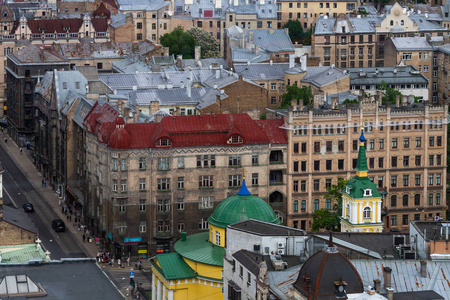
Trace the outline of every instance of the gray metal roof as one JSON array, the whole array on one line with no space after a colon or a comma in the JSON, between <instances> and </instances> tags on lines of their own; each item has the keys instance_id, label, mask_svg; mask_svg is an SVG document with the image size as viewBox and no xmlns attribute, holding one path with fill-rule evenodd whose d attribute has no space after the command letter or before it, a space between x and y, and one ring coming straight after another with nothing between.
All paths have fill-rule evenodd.
<instances>
[{"instance_id":1,"label":"gray metal roof","mask_svg":"<svg viewBox=\"0 0 450 300\"><path fill-rule=\"evenodd\" d=\"M73 70L69 71L56 71L55 78L55 82L57 106L58 115L60 115L60 110L65 102L68 91L73 91L83 95L85 95L87 91L86 87L88 83L87 79L86 79L81 72Z\"/></svg>"},{"instance_id":2,"label":"gray metal roof","mask_svg":"<svg viewBox=\"0 0 450 300\"><path fill-rule=\"evenodd\" d=\"M38 230L29 217L25 215L24 214L23 210L21 210L9 207L10 206L3 205L3 220L9 223L26 230L33 233L38 233Z\"/></svg>"},{"instance_id":3,"label":"gray metal roof","mask_svg":"<svg viewBox=\"0 0 450 300\"><path fill-rule=\"evenodd\" d=\"M235 72L250 80L284 80L284 75L286 70L289 69L289 63L277 63L273 64L267 63L259 63L255 64L234 64Z\"/></svg>"},{"instance_id":4,"label":"gray metal roof","mask_svg":"<svg viewBox=\"0 0 450 300\"><path fill-rule=\"evenodd\" d=\"M358 99L358 95L356 94L351 91L348 91L344 92L332 94L327 95L325 100L328 105L331 105L331 99L335 97L338 97L339 101L340 104L347 99L352 100Z\"/></svg>"},{"instance_id":5,"label":"gray metal roof","mask_svg":"<svg viewBox=\"0 0 450 300\"><path fill-rule=\"evenodd\" d=\"M397 84L428 84L428 79L424 75L419 72L412 66L406 66L400 67L395 67L371 68L354 68L348 69L350 76L350 85L380 85L384 81L387 83L392 85ZM364 75L365 76L360 76L360 70ZM379 72L376 74L377 70ZM396 70L396 73L393 71Z\"/></svg>"},{"instance_id":6,"label":"gray metal roof","mask_svg":"<svg viewBox=\"0 0 450 300\"><path fill-rule=\"evenodd\" d=\"M412 14L408 17L412 20L417 24L419 28L419 32L438 31L447 31L447 28L445 28L440 25L439 24L428 19L425 15L421 14Z\"/></svg>"},{"instance_id":7,"label":"gray metal roof","mask_svg":"<svg viewBox=\"0 0 450 300\"><path fill-rule=\"evenodd\" d=\"M114 27L118 27L124 25L126 21L126 17L133 14L129 13L131 14L111 14L111 21L110 26Z\"/></svg>"},{"instance_id":8,"label":"gray metal roof","mask_svg":"<svg viewBox=\"0 0 450 300\"><path fill-rule=\"evenodd\" d=\"M357 260L350 260L357 270L363 280L364 286L373 285L373 280L377 279L381 280L381 284L382 292L385 292L383 273L383 267L390 267L392 270L392 286L395 292L402 292L421 291L432 290L443 296L446 299L450 299L450 284L448 284L448 278L450 278L450 261L442 261L438 262L432 261L427 261L427 277L420 277L420 261L416 260Z\"/></svg>"},{"instance_id":9,"label":"gray metal roof","mask_svg":"<svg viewBox=\"0 0 450 300\"><path fill-rule=\"evenodd\" d=\"M117 0L117 2L120 11L151 11L158 10L164 7L169 5L171 3L170 1L158 0Z\"/></svg>"},{"instance_id":10,"label":"gray metal roof","mask_svg":"<svg viewBox=\"0 0 450 300\"><path fill-rule=\"evenodd\" d=\"M437 47L438 51L439 51L446 54L450 54L450 44L444 44L446 45L439 46Z\"/></svg>"},{"instance_id":11,"label":"gray metal roof","mask_svg":"<svg viewBox=\"0 0 450 300\"><path fill-rule=\"evenodd\" d=\"M433 50L433 47L427 42L427 38L425 37L420 37L416 36L414 37L401 37L391 38L392 41L394 45L398 51L411 50Z\"/></svg>"},{"instance_id":12,"label":"gray metal roof","mask_svg":"<svg viewBox=\"0 0 450 300\"><path fill-rule=\"evenodd\" d=\"M126 73L147 72L151 72L151 66L147 63L141 60L137 57L133 56L134 57L129 57L119 61L115 61L114 60L112 69L117 72L122 73Z\"/></svg>"},{"instance_id":13,"label":"gray metal roof","mask_svg":"<svg viewBox=\"0 0 450 300\"><path fill-rule=\"evenodd\" d=\"M348 74L341 70L334 67L330 67L326 66L327 67L308 67L306 75L302 78L301 82L306 82L318 87L321 87L349 76Z\"/></svg>"},{"instance_id":14,"label":"gray metal roof","mask_svg":"<svg viewBox=\"0 0 450 300\"><path fill-rule=\"evenodd\" d=\"M276 2L275 0L266 0L265 2L257 1L233 0L233 1L203 0L197 1L182 1L176 1L174 6L181 6L185 8L184 14L189 15L194 18L205 18L205 12L210 11L212 18L219 18L224 19L227 12L233 12L237 14L256 14L257 19L275 19L277 11Z\"/></svg>"},{"instance_id":15,"label":"gray metal roof","mask_svg":"<svg viewBox=\"0 0 450 300\"><path fill-rule=\"evenodd\" d=\"M93 106L95 100L89 100L83 97L82 96L72 119L72 121L82 128L84 128L83 121L84 123L84 119Z\"/></svg>"}]
</instances>

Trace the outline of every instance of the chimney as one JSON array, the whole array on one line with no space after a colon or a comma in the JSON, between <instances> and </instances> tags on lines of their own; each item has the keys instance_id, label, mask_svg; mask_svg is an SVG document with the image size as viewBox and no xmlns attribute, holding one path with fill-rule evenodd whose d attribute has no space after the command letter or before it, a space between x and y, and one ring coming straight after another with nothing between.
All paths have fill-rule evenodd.
<instances>
[{"instance_id":1,"label":"chimney","mask_svg":"<svg viewBox=\"0 0 450 300\"><path fill-rule=\"evenodd\" d=\"M162 115L158 114L154 116L154 122L156 123L160 123L162 119Z\"/></svg>"},{"instance_id":2,"label":"chimney","mask_svg":"<svg viewBox=\"0 0 450 300\"><path fill-rule=\"evenodd\" d=\"M42 61L46 60L44 58L44 50L45 52L44 47L39 47L40 49L40 54L39 52L40 58L40 60Z\"/></svg>"},{"instance_id":3,"label":"chimney","mask_svg":"<svg viewBox=\"0 0 450 300\"><path fill-rule=\"evenodd\" d=\"M387 288L386 291L386 296L388 300L393 300L394 289L392 288Z\"/></svg>"},{"instance_id":4,"label":"chimney","mask_svg":"<svg viewBox=\"0 0 450 300\"><path fill-rule=\"evenodd\" d=\"M427 261L423 260L421 260L420 263L421 267L420 265L420 276L424 278L428 277L427 276Z\"/></svg>"},{"instance_id":5,"label":"chimney","mask_svg":"<svg viewBox=\"0 0 450 300\"><path fill-rule=\"evenodd\" d=\"M81 43L78 42L76 45L77 52L81 52Z\"/></svg>"},{"instance_id":6,"label":"chimney","mask_svg":"<svg viewBox=\"0 0 450 300\"><path fill-rule=\"evenodd\" d=\"M372 280L374 281L374 288L376 293L380 293L381 287L381 280L377 279Z\"/></svg>"},{"instance_id":7,"label":"chimney","mask_svg":"<svg viewBox=\"0 0 450 300\"><path fill-rule=\"evenodd\" d=\"M112 43L110 39L108 39L106 43L107 43L107 46L110 50L111 48Z\"/></svg>"},{"instance_id":8,"label":"chimney","mask_svg":"<svg viewBox=\"0 0 450 300\"><path fill-rule=\"evenodd\" d=\"M157 112L158 110L159 112L159 101L157 100L155 100L150 102L149 114L151 115Z\"/></svg>"},{"instance_id":9,"label":"chimney","mask_svg":"<svg viewBox=\"0 0 450 300\"><path fill-rule=\"evenodd\" d=\"M216 70L215 77L217 79L221 78L220 77L220 70Z\"/></svg>"},{"instance_id":10,"label":"chimney","mask_svg":"<svg viewBox=\"0 0 450 300\"><path fill-rule=\"evenodd\" d=\"M254 49L253 47L254 54L257 54L259 50L259 48L257 44L254 44Z\"/></svg>"},{"instance_id":11,"label":"chimney","mask_svg":"<svg viewBox=\"0 0 450 300\"><path fill-rule=\"evenodd\" d=\"M302 98L299 102L299 110L302 111L303 111L303 100Z\"/></svg>"},{"instance_id":12,"label":"chimney","mask_svg":"<svg viewBox=\"0 0 450 300\"><path fill-rule=\"evenodd\" d=\"M191 81L189 80L187 84L186 90L187 94L188 97L191 98Z\"/></svg>"},{"instance_id":13,"label":"chimney","mask_svg":"<svg viewBox=\"0 0 450 300\"><path fill-rule=\"evenodd\" d=\"M334 109L338 109L339 107L339 98L337 97L332 97L331 100L331 108Z\"/></svg>"},{"instance_id":14,"label":"chimney","mask_svg":"<svg viewBox=\"0 0 450 300\"><path fill-rule=\"evenodd\" d=\"M94 42L91 41L90 44L90 51L93 52L94 50Z\"/></svg>"},{"instance_id":15,"label":"chimney","mask_svg":"<svg viewBox=\"0 0 450 300\"><path fill-rule=\"evenodd\" d=\"M408 102L408 100L407 102L408 96L404 95L403 95L401 97L401 105L403 106L407 106Z\"/></svg>"},{"instance_id":16,"label":"chimney","mask_svg":"<svg viewBox=\"0 0 450 300\"><path fill-rule=\"evenodd\" d=\"M195 46L195 62L198 62L201 58L201 47L199 46Z\"/></svg>"},{"instance_id":17,"label":"chimney","mask_svg":"<svg viewBox=\"0 0 450 300\"><path fill-rule=\"evenodd\" d=\"M397 108L400 107L400 96L397 95L396 98L396 106Z\"/></svg>"},{"instance_id":18,"label":"chimney","mask_svg":"<svg viewBox=\"0 0 450 300\"><path fill-rule=\"evenodd\" d=\"M307 71L307 57L308 56L304 55L303 56L302 55L300 59L301 65L301 70L305 72Z\"/></svg>"},{"instance_id":19,"label":"chimney","mask_svg":"<svg viewBox=\"0 0 450 300\"><path fill-rule=\"evenodd\" d=\"M389 288L391 288L391 277L392 269L389 267L383 267L384 283L386 289Z\"/></svg>"},{"instance_id":20,"label":"chimney","mask_svg":"<svg viewBox=\"0 0 450 300\"><path fill-rule=\"evenodd\" d=\"M295 61L294 54L289 54L289 68L294 68L295 66Z\"/></svg>"},{"instance_id":21,"label":"chimney","mask_svg":"<svg viewBox=\"0 0 450 300\"><path fill-rule=\"evenodd\" d=\"M55 52L59 52L59 43L56 41L54 41L53 44L53 49Z\"/></svg>"},{"instance_id":22,"label":"chimney","mask_svg":"<svg viewBox=\"0 0 450 300\"><path fill-rule=\"evenodd\" d=\"M163 50L163 56L169 56L169 47L164 47Z\"/></svg>"},{"instance_id":23,"label":"chimney","mask_svg":"<svg viewBox=\"0 0 450 300\"><path fill-rule=\"evenodd\" d=\"M249 31L248 33L249 39L249 43L254 43L254 31Z\"/></svg>"},{"instance_id":24,"label":"chimney","mask_svg":"<svg viewBox=\"0 0 450 300\"><path fill-rule=\"evenodd\" d=\"M430 43L431 39L431 35L432 34L428 33L426 35L426 42L429 43Z\"/></svg>"},{"instance_id":25,"label":"chimney","mask_svg":"<svg viewBox=\"0 0 450 300\"><path fill-rule=\"evenodd\" d=\"M296 107L298 104L297 105L298 100L294 99L295 100L291 100L291 107L292 105L295 109Z\"/></svg>"},{"instance_id":26,"label":"chimney","mask_svg":"<svg viewBox=\"0 0 450 300\"><path fill-rule=\"evenodd\" d=\"M243 80L243 76L241 75L240 74L238 78L240 82L241 81Z\"/></svg>"},{"instance_id":27,"label":"chimney","mask_svg":"<svg viewBox=\"0 0 450 300\"><path fill-rule=\"evenodd\" d=\"M134 53L138 52L139 44L138 42L132 42L132 52Z\"/></svg>"}]
</instances>

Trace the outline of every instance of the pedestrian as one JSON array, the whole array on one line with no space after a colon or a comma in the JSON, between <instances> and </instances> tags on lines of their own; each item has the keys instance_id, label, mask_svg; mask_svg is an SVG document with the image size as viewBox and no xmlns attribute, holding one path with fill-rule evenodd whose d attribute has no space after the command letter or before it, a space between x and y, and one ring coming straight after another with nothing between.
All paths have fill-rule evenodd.
<instances>
[{"instance_id":1,"label":"pedestrian","mask_svg":"<svg viewBox=\"0 0 450 300\"><path fill-rule=\"evenodd\" d=\"M111 266L114 267L114 259L115 258L111 257Z\"/></svg>"},{"instance_id":2,"label":"pedestrian","mask_svg":"<svg viewBox=\"0 0 450 300\"><path fill-rule=\"evenodd\" d=\"M62 212L64 215L64 207L62 205Z\"/></svg>"},{"instance_id":3,"label":"pedestrian","mask_svg":"<svg viewBox=\"0 0 450 300\"><path fill-rule=\"evenodd\" d=\"M69 215L69 220L71 223L72 219L72 215Z\"/></svg>"},{"instance_id":4,"label":"pedestrian","mask_svg":"<svg viewBox=\"0 0 450 300\"><path fill-rule=\"evenodd\" d=\"M78 222L78 231L80 231L81 227L81 226Z\"/></svg>"},{"instance_id":5,"label":"pedestrian","mask_svg":"<svg viewBox=\"0 0 450 300\"><path fill-rule=\"evenodd\" d=\"M118 264L119 268L122 268L122 265L120 257L118 260Z\"/></svg>"},{"instance_id":6,"label":"pedestrian","mask_svg":"<svg viewBox=\"0 0 450 300\"><path fill-rule=\"evenodd\" d=\"M22 156L22 153L23 149L21 147L20 149L20 153Z\"/></svg>"},{"instance_id":7,"label":"pedestrian","mask_svg":"<svg viewBox=\"0 0 450 300\"><path fill-rule=\"evenodd\" d=\"M7 143L7 138L5 138L5 143Z\"/></svg>"},{"instance_id":8,"label":"pedestrian","mask_svg":"<svg viewBox=\"0 0 450 300\"><path fill-rule=\"evenodd\" d=\"M69 218L69 215L68 214L66 216L68 222Z\"/></svg>"},{"instance_id":9,"label":"pedestrian","mask_svg":"<svg viewBox=\"0 0 450 300\"><path fill-rule=\"evenodd\" d=\"M83 243L85 243L86 236L84 235L86 234L83 234L82 239L83 239Z\"/></svg>"},{"instance_id":10,"label":"pedestrian","mask_svg":"<svg viewBox=\"0 0 450 300\"><path fill-rule=\"evenodd\" d=\"M44 185L44 179L42 179L41 184L42 188Z\"/></svg>"},{"instance_id":11,"label":"pedestrian","mask_svg":"<svg viewBox=\"0 0 450 300\"><path fill-rule=\"evenodd\" d=\"M129 258L128 256L127 261L128 266L130 266L130 256Z\"/></svg>"}]
</instances>

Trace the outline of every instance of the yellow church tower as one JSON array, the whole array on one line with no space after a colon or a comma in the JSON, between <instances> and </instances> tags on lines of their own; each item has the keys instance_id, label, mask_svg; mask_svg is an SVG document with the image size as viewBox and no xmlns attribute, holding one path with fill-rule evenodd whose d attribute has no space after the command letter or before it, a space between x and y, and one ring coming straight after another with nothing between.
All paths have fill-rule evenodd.
<instances>
[{"instance_id":1,"label":"yellow church tower","mask_svg":"<svg viewBox=\"0 0 450 300\"><path fill-rule=\"evenodd\" d=\"M361 128L360 145L356 168L356 176L348 181L345 188L342 192L342 203L341 232L382 232L383 226L381 219L381 196L377 189L377 187L368 177L368 169L365 148L365 140L363 128Z\"/></svg>"}]
</instances>

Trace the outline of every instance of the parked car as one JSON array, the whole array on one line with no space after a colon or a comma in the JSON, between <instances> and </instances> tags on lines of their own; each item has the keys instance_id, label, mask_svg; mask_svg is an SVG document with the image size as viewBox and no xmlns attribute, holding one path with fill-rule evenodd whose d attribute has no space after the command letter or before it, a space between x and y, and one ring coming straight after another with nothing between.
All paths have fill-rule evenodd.
<instances>
[{"instance_id":1,"label":"parked car","mask_svg":"<svg viewBox=\"0 0 450 300\"><path fill-rule=\"evenodd\" d=\"M60 219L54 219L52 222L52 227L55 231L56 232L64 232L65 230L65 226L64 222Z\"/></svg>"},{"instance_id":2,"label":"parked car","mask_svg":"<svg viewBox=\"0 0 450 300\"><path fill-rule=\"evenodd\" d=\"M24 211L27 212L33 212L34 210L33 205L30 203L25 203L23 206Z\"/></svg>"}]
</instances>

